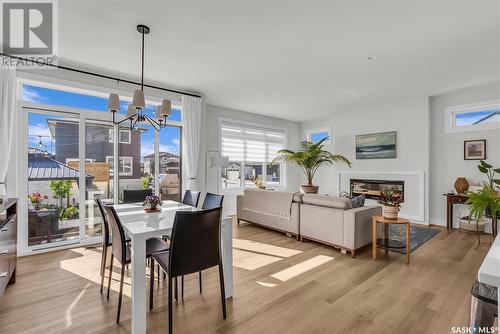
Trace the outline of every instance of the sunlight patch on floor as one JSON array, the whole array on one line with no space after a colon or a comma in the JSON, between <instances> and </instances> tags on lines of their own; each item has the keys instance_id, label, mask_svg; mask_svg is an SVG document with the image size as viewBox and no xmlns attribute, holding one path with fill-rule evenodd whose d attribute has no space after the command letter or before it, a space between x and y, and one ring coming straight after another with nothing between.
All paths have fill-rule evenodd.
<instances>
[{"instance_id":1,"label":"sunlight patch on floor","mask_svg":"<svg viewBox=\"0 0 500 334\"><path fill-rule=\"evenodd\" d=\"M308 260L301 262L286 269L271 275L271 277L275 278L281 281L286 281L297 276L322 265L334 259L333 257L321 255L318 255Z\"/></svg>"},{"instance_id":2,"label":"sunlight patch on floor","mask_svg":"<svg viewBox=\"0 0 500 334\"><path fill-rule=\"evenodd\" d=\"M239 268L249 270L254 270L262 267L276 262L282 260L282 258L273 256L256 253L237 249L233 249L233 266Z\"/></svg>"},{"instance_id":3,"label":"sunlight patch on floor","mask_svg":"<svg viewBox=\"0 0 500 334\"><path fill-rule=\"evenodd\" d=\"M274 283L269 283L257 281L258 284L265 287L274 287L278 285Z\"/></svg>"},{"instance_id":4,"label":"sunlight patch on floor","mask_svg":"<svg viewBox=\"0 0 500 334\"><path fill-rule=\"evenodd\" d=\"M233 248L266 254L285 258L293 256L302 253L302 251L271 245L244 239L239 239L233 238Z\"/></svg>"}]
</instances>

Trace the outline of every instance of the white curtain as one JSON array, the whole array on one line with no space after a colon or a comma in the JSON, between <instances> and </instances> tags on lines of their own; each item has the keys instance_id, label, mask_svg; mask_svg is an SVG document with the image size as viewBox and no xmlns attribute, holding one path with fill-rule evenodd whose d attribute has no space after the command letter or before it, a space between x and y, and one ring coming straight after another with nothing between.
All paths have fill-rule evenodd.
<instances>
[{"instance_id":1,"label":"white curtain","mask_svg":"<svg viewBox=\"0 0 500 334\"><path fill-rule=\"evenodd\" d=\"M183 119L183 152L184 162L186 165L187 176L188 178L187 189L192 190L198 190L197 173L200 149L201 131L201 99L196 97L186 96L182 95Z\"/></svg>"},{"instance_id":2,"label":"white curtain","mask_svg":"<svg viewBox=\"0 0 500 334\"><path fill-rule=\"evenodd\" d=\"M17 92L16 71L15 67L0 64L0 196L6 196L6 185L5 185L11 152L14 113L17 112Z\"/></svg>"}]
</instances>

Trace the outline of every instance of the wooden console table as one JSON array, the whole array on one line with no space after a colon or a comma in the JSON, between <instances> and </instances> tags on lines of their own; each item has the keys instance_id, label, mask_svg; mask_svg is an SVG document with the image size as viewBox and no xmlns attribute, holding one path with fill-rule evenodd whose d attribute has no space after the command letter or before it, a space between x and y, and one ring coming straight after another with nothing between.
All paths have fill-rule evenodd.
<instances>
[{"instance_id":1,"label":"wooden console table","mask_svg":"<svg viewBox=\"0 0 500 334\"><path fill-rule=\"evenodd\" d=\"M447 197L447 218L446 216L447 223L447 229L453 228L453 206L456 204L465 204L468 198L467 196L458 194L451 194L447 193L442 195Z\"/></svg>"}]
</instances>

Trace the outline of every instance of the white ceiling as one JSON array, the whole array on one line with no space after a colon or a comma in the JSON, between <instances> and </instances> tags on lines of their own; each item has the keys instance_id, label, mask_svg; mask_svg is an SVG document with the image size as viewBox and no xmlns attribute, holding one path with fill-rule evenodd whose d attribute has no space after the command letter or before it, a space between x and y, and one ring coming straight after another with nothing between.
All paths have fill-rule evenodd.
<instances>
[{"instance_id":1,"label":"white ceiling","mask_svg":"<svg viewBox=\"0 0 500 334\"><path fill-rule=\"evenodd\" d=\"M145 77L149 80L182 87L206 94L207 103L297 121L307 120L359 104L416 95L432 95L451 89L498 80L500 76L500 2L460 1L417 1L283 2L230 2L194 1L174 2L62 1L59 6L59 57L65 61L132 75L140 74L140 40L135 25L142 23L150 26L151 33L146 40L146 60ZM368 60L369 55L378 55L376 60Z\"/></svg>"}]
</instances>

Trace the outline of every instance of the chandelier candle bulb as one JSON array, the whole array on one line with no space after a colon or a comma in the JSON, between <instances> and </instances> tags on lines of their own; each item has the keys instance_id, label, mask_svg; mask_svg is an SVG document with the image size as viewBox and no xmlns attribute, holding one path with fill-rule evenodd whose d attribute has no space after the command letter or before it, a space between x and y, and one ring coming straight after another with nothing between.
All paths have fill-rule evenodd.
<instances>
[{"instance_id":1,"label":"chandelier candle bulb","mask_svg":"<svg viewBox=\"0 0 500 334\"><path fill-rule=\"evenodd\" d=\"M127 116L130 117L135 115L136 114L136 110L135 109L132 105L133 104L129 104L128 108L127 109Z\"/></svg>"}]
</instances>

